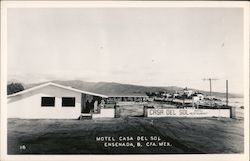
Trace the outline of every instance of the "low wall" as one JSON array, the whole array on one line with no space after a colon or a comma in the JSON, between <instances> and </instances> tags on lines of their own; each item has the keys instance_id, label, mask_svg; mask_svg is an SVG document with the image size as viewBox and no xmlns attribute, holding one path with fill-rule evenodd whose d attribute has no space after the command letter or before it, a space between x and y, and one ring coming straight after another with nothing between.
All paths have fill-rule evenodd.
<instances>
[{"instance_id":1,"label":"low wall","mask_svg":"<svg viewBox=\"0 0 250 161\"><path fill-rule=\"evenodd\" d=\"M132 105L143 105L147 103L148 102L136 102L132 101L130 102L118 102L115 104L119 106Z\"/></svg>"},{"instance_id":2,"label":"low wall","mask_svg":"<svg viewBox=\"0 0 250 161\"><path fill-rule=\"evenodd\" d=\"M223 117L230 118L230 109L163 109L149 108L145 108L144 113L145 111L144 115L147 117Z\"/></svg>"},{"instance_id":3,"label":"low wall","mask_svg":"<svg viewBox=\"0 0 250 161\"><path fill-rule=\"evenodd\" d=\"M114 118L115 116L115 109L114 108L112 109L101 109L99 114L92 114L92 118Z\"/></svg>"}]
</instances>

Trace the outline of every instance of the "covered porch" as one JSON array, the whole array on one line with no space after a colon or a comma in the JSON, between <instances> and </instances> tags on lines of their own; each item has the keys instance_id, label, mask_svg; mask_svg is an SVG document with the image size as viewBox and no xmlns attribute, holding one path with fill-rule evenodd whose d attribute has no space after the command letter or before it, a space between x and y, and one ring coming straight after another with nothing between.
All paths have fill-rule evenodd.
<instances>
[{"instance_id":1,"label":"covered porch","mask_svg":"<svg viewBox=\"0 0 250 161\"><path fill-rule=\"evenodd\" d=\"M81 114L79 119L90 118L90 119L95 118L114 118L115 116L115 104L107 104L107 96L103 95L96 94L94 95L82 93L81 98Z\"/></svg>"}]
</instances>

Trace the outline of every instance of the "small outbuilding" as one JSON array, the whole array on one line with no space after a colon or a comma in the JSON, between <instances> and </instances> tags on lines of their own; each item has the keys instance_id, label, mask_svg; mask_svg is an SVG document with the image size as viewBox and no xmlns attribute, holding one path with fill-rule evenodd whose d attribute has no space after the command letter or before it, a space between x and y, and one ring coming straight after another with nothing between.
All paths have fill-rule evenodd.
<instances>
[{"instance_id":1,"label":"small outbuilding","mask_svg":"<svg viewBox=\"0 0 250 161\"><path fill-rule=\"evenodd\" d=\"M76 119L84 114L91 115L94 113L98 114L99 117L103 117L101 111L105 113L104 117L114 117L114 109L108 109L109 112L107 113L104 108L105 104L104 99L108 98L108 96L96 93L81 90L70 87L50 82L48 83L42 84L22 91L8 96L8 100L7 113L8 118L13 118L36 119Z\"/></svg>"}]
</instances>

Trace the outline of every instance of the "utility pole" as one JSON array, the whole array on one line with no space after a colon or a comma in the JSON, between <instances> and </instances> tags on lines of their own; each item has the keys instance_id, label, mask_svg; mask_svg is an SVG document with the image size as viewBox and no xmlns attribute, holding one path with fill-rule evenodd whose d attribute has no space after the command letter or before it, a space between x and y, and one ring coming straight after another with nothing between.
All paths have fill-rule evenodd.
<instances>
[{"instance_id":1,"label":"utility pole","mask_svg":"<svg viewBox=\"0 0 250 161\"><path fill-rule=\"evenodd\" d=\"M216 81L218 79L210 78L204 78L203 81L209 81L210 89L210 93L209 91L210 95L210 106L212 106L212 81Z\"/></svg>"},{"instance_id":2,"label":"utility pole","mask_svg":"<svg viewBox=\"0 0 250 161\"><path fill-rule=\"evenodd\" d=\"M228 108L228 80L226 80L226 105Z\"/></svg>"}]
</instances>

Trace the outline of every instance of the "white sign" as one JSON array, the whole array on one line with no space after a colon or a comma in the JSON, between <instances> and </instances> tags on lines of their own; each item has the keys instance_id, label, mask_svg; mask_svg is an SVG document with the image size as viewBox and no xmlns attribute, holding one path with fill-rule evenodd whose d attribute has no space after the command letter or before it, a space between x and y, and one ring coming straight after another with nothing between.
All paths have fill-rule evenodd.
<instances>
[{"instance_id":1,"label":"white sign","mask_svg":"<svg viewBox=\"0 0 250 161\"><path fill-rule=\"evenodd\" d=\"M147 109L147 117L225 117L229 118L230 116L230 109Z\"/></svg>"}]
</instances>

